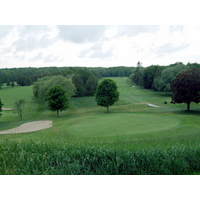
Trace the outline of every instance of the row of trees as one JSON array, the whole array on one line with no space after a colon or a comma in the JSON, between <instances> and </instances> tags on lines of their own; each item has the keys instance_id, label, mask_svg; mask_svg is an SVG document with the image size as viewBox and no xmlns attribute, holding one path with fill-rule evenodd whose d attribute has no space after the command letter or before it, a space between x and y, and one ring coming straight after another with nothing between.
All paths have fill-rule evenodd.
<instances>
[{"instance_id":1,"label":"row of trees","mask_svg":"<svg viewBox=\"0 0 200 200\"><path fill-rule=\"evenodd\" d=\"M141 67L137 67L136 71L130 76L131 81L137 85L139 85L147 89L153 89L157 91L172 92L172 99L171 103L187 103L187 111L190 111L190 106L192 102L199 103L200 101L200 64L189 64L185 65L181 63L176 63L168 66L152 66L145 68Z\"/></svg>"},{"instance_id":2,"label":"row of trees","mask_svg":"<svg viewBox=\"0 0 200 200\"><path fill-rule=\"evenodd\" d=\"M41 102L44 102L50 89L54 86L59 86L64 89L69 97L74 96L78 97L87 96L91 96L95 93L98 81L98 79L93 73L88 70L79 70L71 77L65 77L60 75L54 76L50 76L44 77L35 82L33 86L33 93L35 98Z\"/></svg>"},{"instance_id":3,"label":"row of trees","mask_svg":"<svg viewBox=\"0 0 200 200\"><path fill-rule=\"evenodd\" d=\"M98 80L95 75L91 72L86 70L81 70L75 74L72 78L67 78L63 76L51 76L45 77L41 79L34 83L33 88L33 93L35 100L39 103L46 104L52 111L57 111L57 115L59 115L60 111L64 110L69 107L69 103L72 96L76 97L89 96L96 94L96 100L98 105L105 106L109 113L109 106L113 105L118 99L119 95L116 84L113 80L107 79L103 80L97 88Z\"/></svg>"},{"instance_id":4,"label":"row of trees","mask_svg":"<svg viewBox=\"0 0 200 200\"><path fill-rule=\"evenodd\" d=\"M171 83L175 80L176 76L189 69L198 68L200 68L200 64L195 63L191 64L189 62L186 66L182 63L177 63L166 66L153 65L145 68L143 67L137 67L134 73L130 75L130 80L137 85L141 86L147 89L152 89L156 91L172 92L171 91Z\"/></svg>"},{"instance_id":5,"label":"row of trees","mask_svg":"<svg viewBox=\"0 0 200 200\"><path fill-rule=\"evenodd\" d=\"M34 82L41 78L46 76L50 76L61 75L67 77L71 77L78 72L84 69L90 71L98 77L101 78L101 77L105 77L120 76L120 77L124 76L128 76L133 72L135 68L133 67L112 67L108 68L100 67L47 67L35 68L30 67L26 68L16 68L4 69L0 69L0 85L5 84L13 86L17 85L24 86L32 85Z\"/></svg>"}]
</instances>

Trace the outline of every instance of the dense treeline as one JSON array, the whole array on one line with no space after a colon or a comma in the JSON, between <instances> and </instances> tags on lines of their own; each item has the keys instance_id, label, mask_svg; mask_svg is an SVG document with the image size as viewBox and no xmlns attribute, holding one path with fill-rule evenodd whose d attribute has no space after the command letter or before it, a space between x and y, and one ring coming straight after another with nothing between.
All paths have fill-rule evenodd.
<instances>
[{"instance_id":1,"label":"dense treeline","mask_svg":"<svg viewBox=\"0 0 200 200\"><path fill-rule=\"evenodd\" d=\"M146 89L152 89L156 91L172 92L171 91L171 84L179 74L190 69L196 68L200 68L200 64L194 63L189 63L186 65L182 63L179 62L177 63L166 66L153 65L145 68L143 67L137 67L134 72L134 73L130 75L130 77L131 81L137 85L144 87Z\"/></svg>"},{"instance_id":2,"label":"dense treeline","mask_svg":"<svg viewBox=\"0 0 200 200\"><path fill-rule=\"evenodd\" d=\"M72 80L73 83L76 89L76 91L75 96L79 97L86 96L91 96L95 93L98 81L98 79L96 75L90 71L85 69L86 70L80 70L73 75Z\"/></svg>"},{"instance_id":3,"label":"dense treeline","mask_svg":"<svg viewBox=\"0 0 200 200\"><path fill-rule=\"evenodd\" d=\"M38 79L46 76L61 75L68 77L70 77L78 71L82 69L87 69L92 72L98 77L112 77L119 76L121 77L128 76L132 73L133 73L135 68L133 67L112 67L108 68L100 67L47 67L35 68L29 67L27 68L16 68L4 69L0 69L0 85L5 84L14 86L15 85L25 86L33 84L33 82L37 81Z\"/></svg>"}]
</instances>

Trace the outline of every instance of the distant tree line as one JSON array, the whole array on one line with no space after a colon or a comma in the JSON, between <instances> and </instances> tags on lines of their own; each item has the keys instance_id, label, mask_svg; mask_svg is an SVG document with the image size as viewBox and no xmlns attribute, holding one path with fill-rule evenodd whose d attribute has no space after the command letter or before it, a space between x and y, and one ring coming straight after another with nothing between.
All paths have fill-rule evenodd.
<instances>
[{"instance_id":1,"label":"distant tree line","mask_svg":"<svg viewBox=\"0 0 200 200\"><path fill-rule=\"evenodd\" d=\"M166 66L154 65L144 68L145 67L136 67L135 71L130 75L130 78L131 82L142 87L146 89L152 89L156 91L171 92L171 85L172 83L179 74L190 69L196 68L200 68L200 64L194 63L189 63L186 65L180 62L177 62L177 63Z\"/></svg>"},{"instance_id":2,"label":"distant tree line","mask_svg":"<svg viewBox=\"0 0 200 200\"><path fill-rule=\"evenodd\" d=\"M18 85L23 86L27 86L31 85L36 81L41 78L47 76L61 75L67 77L71 77L79 71L85 69L89 70L99 78L104 77L124 77L128 76L133 73L135 68L133 67L124 67L120 66L122 67L111 67L107 68L103 67L46 67L34 68L30 67L22 68L12 68L0 69L0 88L2 84L4 84L12 86Z\"/></svg>"}]
</instances>

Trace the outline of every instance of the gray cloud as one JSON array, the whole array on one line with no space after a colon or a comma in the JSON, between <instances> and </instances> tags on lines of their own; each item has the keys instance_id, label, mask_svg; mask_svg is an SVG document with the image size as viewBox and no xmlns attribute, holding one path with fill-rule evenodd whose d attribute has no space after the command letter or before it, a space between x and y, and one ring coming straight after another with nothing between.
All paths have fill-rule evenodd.
<instances>
[{"instance_id":1,"label":"gray cloud","mask_svg":"<svg viewBox=\"0 0 200 200\"><path fill-rule=\"evenodd\" d=\"M23 27L19 27L19 39L15 42L13 44L14 48L15 46L16 51L30 51L37 48L45 48L53 44L57 39L58 38L49 39L47 36L49 29L47 26L21 26ZM42 37L36 37L41 34L42 34Z\"/></svg>"},{"instance_id":2,"label":"gray cloud","mask_svg":"<svg viewBox=\"0 0 200 200\"><path fill-rule=\"evenodd\" d=\"M53 62L57 61L58 62L62 61L62 59L54 55L50 55L50 54L45 55L43 52L39 52L38 54L30 59L28 60L33 61L41 61L46 63Z\"/></svg>"},{"instance_id":3,"label":"gray cloud","mask_svg":"<svg viewBox=\"0 0 200 200\"><path fill-rule=\"evenodd\" d=\"M104 52L103 47L101 43L98 43L94 45L91 48L84 50L80 53L79 57L97 58L104 58L111 57L112 55L112 50L110 49L105 51Z\"/></svg>"},{"instance_id":4,"label":"gray cloud","mask_svg":"<svg viewBox=\"0 0 200 200\"><path fill-rule=\"evenodd\" d=\"M122 35L133 36L143 33L152 32L156 32L161 28L157 25L125 25L127 26L123 25L124 26L120 25L122 26L118 26L118 29L119 33L117 34Z\"/></svg>"},{"instance_id":5,"label":"gray cloud","mask_svg":"<svg viewBox=\"0 0 200 200\"><path fill-rule=\"evenodd\" d=\"M102 38L103 34L106 29L106 26L86 25L88 26L78 25L80 26L78 26L61 25L57 26L59 30L59 36L64 40L68 40L76 43L91 42L97 41Z\"/></svg>"},{"instance_id":6,"label":"gray cloud","mask_svg":"<svg viewBox=\"0 0 200 200\"><path fill-rule=\"evenodd\" d=\"M156 50L157 54L161 55L166 54L173 53L184 49L190 46L189 44L184 44L176 45L169 43L166 44L161 46Z\"/></svg>"}]
</instances>

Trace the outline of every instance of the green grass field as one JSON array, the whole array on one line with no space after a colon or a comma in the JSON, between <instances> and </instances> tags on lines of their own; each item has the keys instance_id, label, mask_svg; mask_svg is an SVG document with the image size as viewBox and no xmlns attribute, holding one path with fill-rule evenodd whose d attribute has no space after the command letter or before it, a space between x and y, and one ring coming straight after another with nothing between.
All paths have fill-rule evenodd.
<instances>
[{"instance_id":1,"label":"green grass field","mask_svg":"<svg viewBox=\"0 0 200 200\"><path fill-rule=\"evenodd\" d=\"M193 112L189 113L185 112L185 105L176 105L170 104L170 97L162 93L152 91L143 89L136 86L132 86L128 83L127 78L113 78L116 82L118 86L120 94L120 99L115 105L111 107L111 113L106 113L105 109L96 105L94 97L73 98L69 109L61 113L61 117L56 117L56 113L49 111L35 103L32 98L32 87L25 87L5 88L0 90L0 97L4 103L4 107L13 107L16 99L23 98L27 101L23 121L19 121L17 114L13 111L3 111L0 120L0 129L2 130L17 126L22 123L35 120L40 120L44 119L53 120L53 126L52 128L36 132L11 135L0 135L1 144L16 144L27 145L33 143L37 145L49 145L55 148L71 149L90 148L101 149L101 151L127 151L131 152L140 151L154 151L157 149L164 151L171 148L197 148L200 142L200 126L199 122L200 112L200 108L197 104L192 105ZM155 104L161 106L158 108L148 107L146 103ZM12 169L3 173L18 173ZM47 171L46 174L54 172ZM165 100L169 104L164 104ZM71 172L77 174L78 172Z\"/></svg>"}]
</instances>

